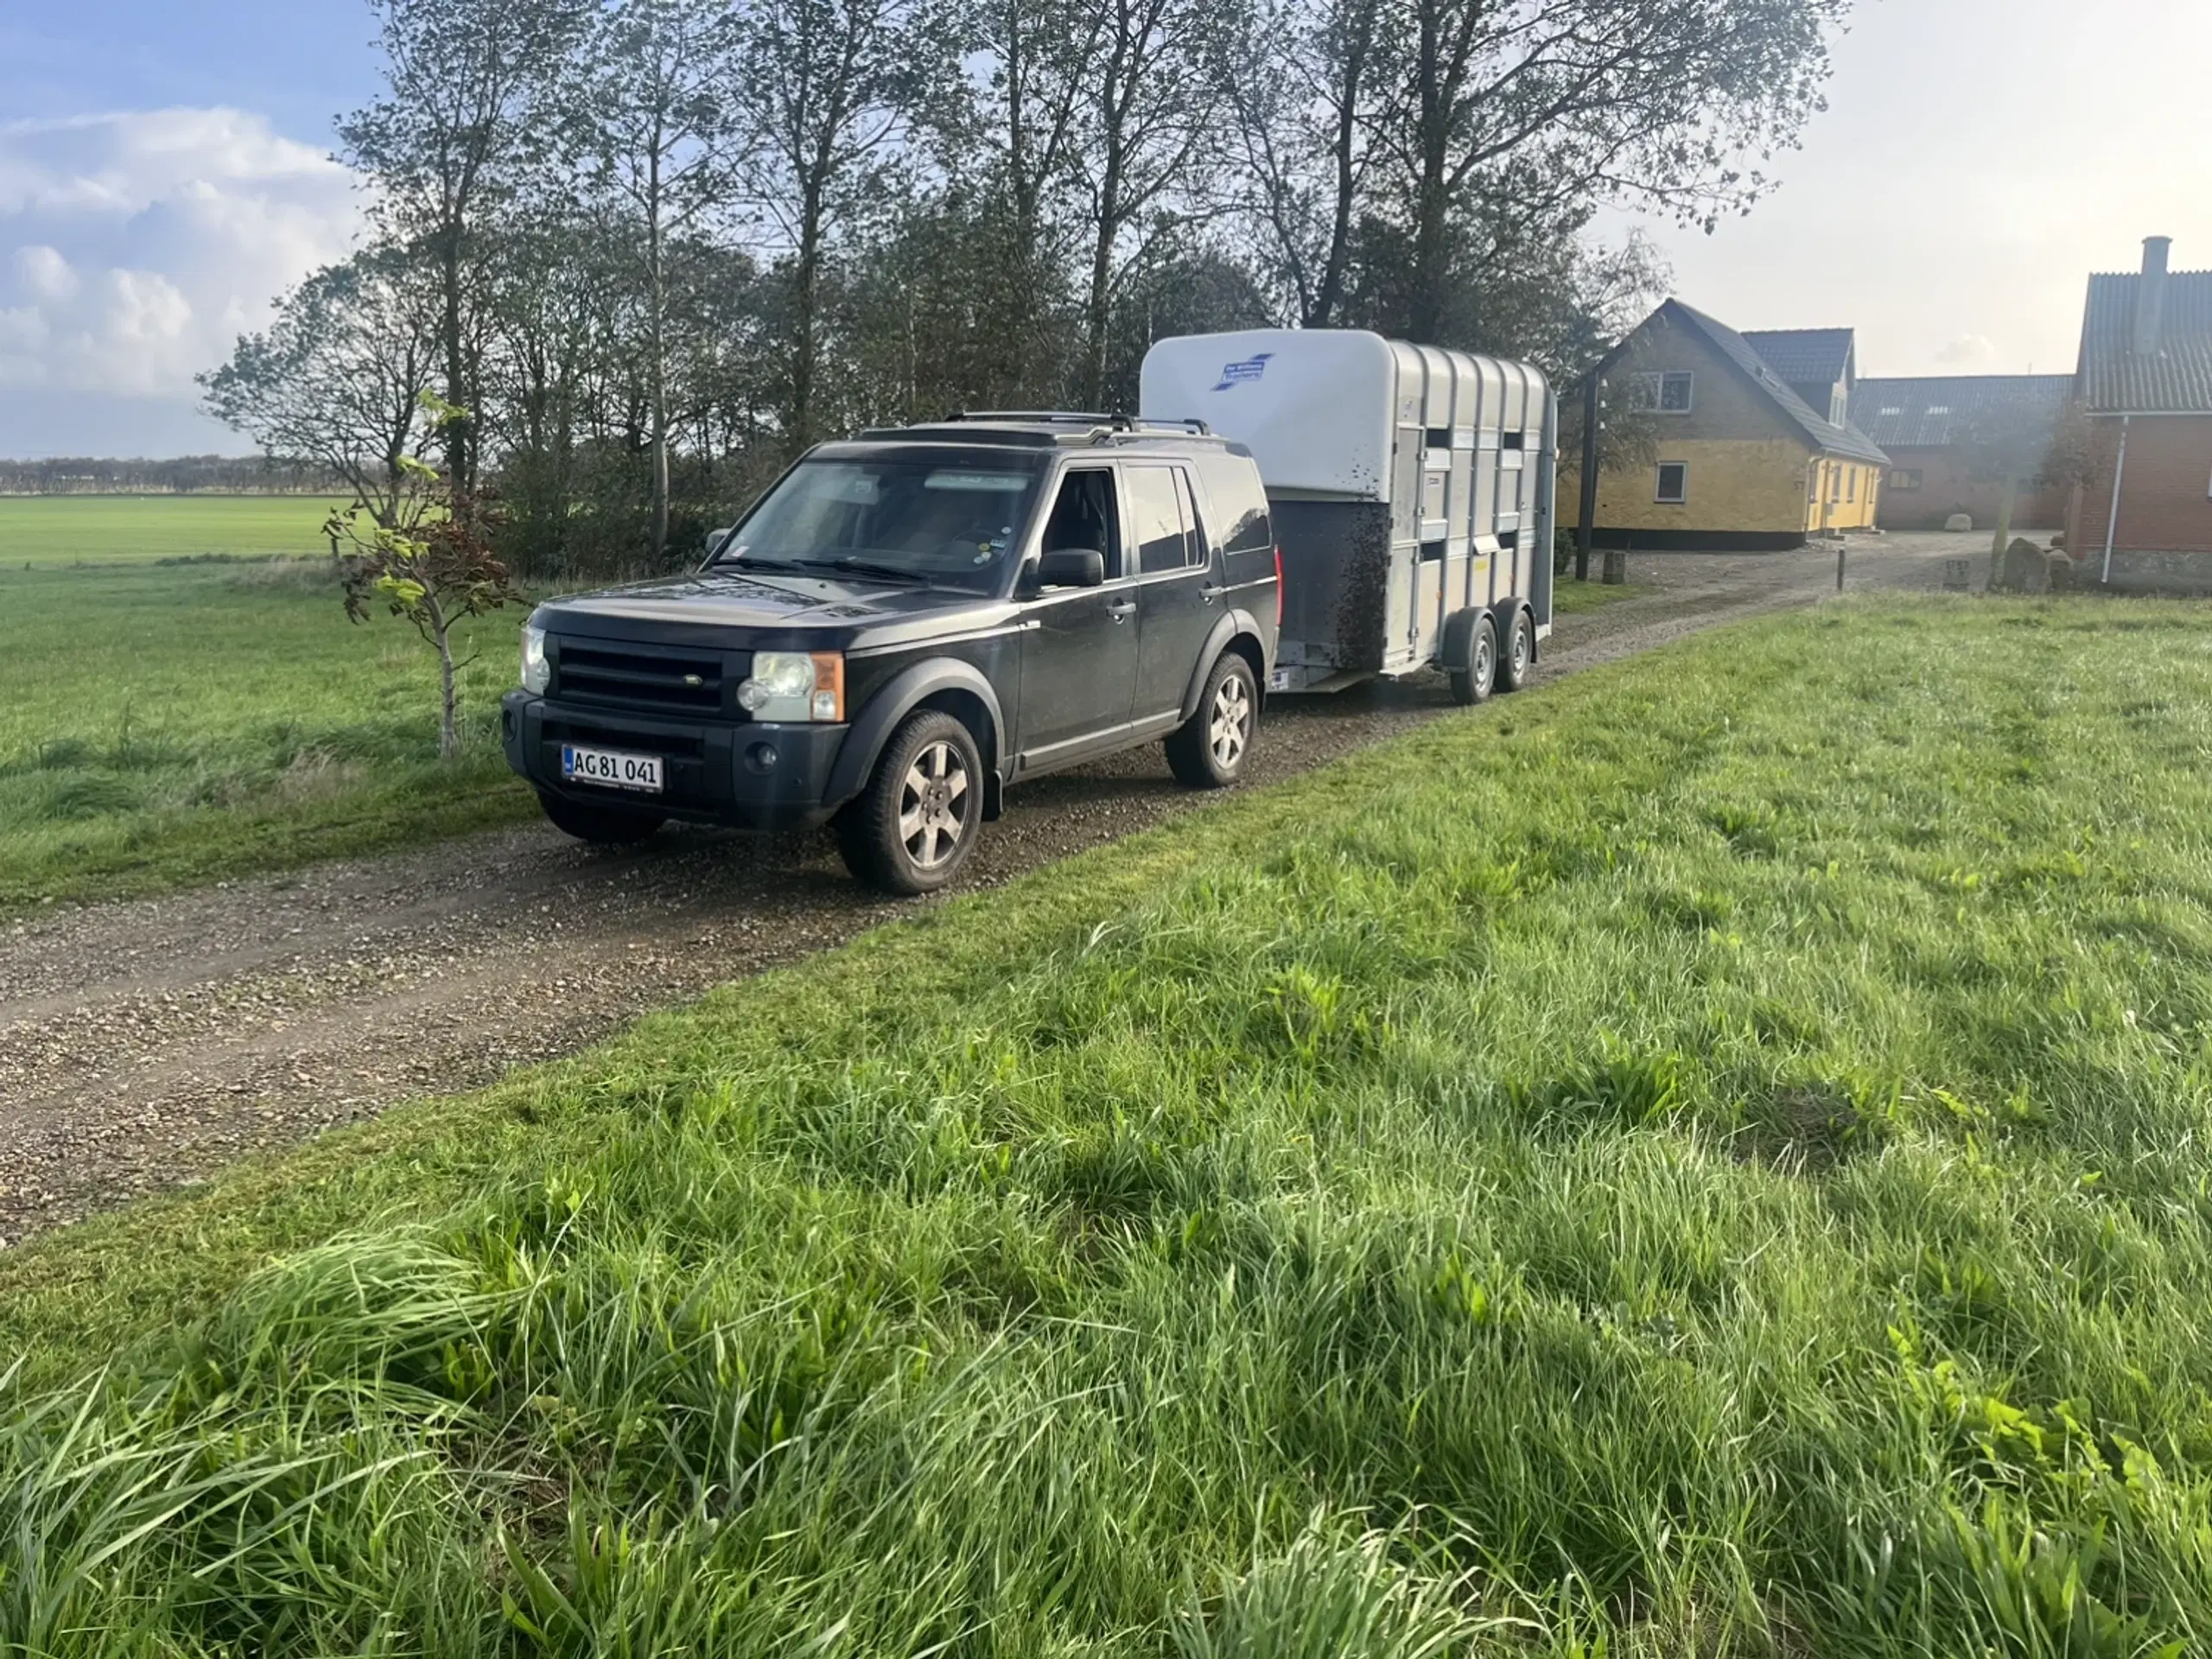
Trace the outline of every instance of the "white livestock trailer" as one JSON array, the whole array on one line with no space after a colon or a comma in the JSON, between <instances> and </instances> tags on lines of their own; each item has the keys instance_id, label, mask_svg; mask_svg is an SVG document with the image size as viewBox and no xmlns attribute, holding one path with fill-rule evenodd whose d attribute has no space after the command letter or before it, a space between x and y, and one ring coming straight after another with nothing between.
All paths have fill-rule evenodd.
<instances>
[{"instance_id":1,"label":"white livestock trailer","mask_svg":"<svg viewBox=\"0 0 2212 1659\"><path fill-rule=\"evenodd\" d=\"M1141 414L1146 420L1197 421L1253 453L1267 488L1283 568L1283 619L1274 691L1329 691L1367 679L1443 668L1463 702L1520 685L1551 630L1558 403L1541 372L1529 365L1389 340L1370 333L1332 330L1265 330L1161 340L1142 364Z\"/></svg>"}]
</instances>

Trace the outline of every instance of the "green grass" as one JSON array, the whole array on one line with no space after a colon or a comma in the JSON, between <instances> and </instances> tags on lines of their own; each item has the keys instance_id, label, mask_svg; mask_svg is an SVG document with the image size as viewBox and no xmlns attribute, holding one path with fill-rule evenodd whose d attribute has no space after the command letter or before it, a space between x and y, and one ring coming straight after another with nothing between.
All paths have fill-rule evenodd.
<instances>
[{"instance_id":1,"label":"green grass","mask_svg":"<svg viewBox=\"0 0 2212 1659\"><path fill-rule=\"evenodd\" d=\"M425 1108L0 1259L0 1346L25 1357L0 1414L0 1628L27 1652L840 1655L1414 1659L1414 1656L2177 1656L2212 1650L2212 670L2203 607L1890 602L1754 624L1544 688L722 992L573 1063Z\"/></svg>"},{"instance_id":2,"label":"green grass","mask_svg":"<svg viewBox=\"0 0 2212 1659\"><path fill-rule=\"evenodd\" d=\"M470 634L480 658L463 675L467 749L454 764L437 760L435 658L404 623L379 614L364 626L348 624L327 563L0 569L0 661L7 664L8 695L0 700L0 914L50 898L114 896L365 851L515 819L535 807L508 772L496 741L497 696L512 680L520 609L488 618Z\"/></svg>"},{"instance_id":3,"label":"green grass","mask_svg":"<svg viewBox=\"0 0 2212 1659\"><path fill-rule=\"evenodd\" d=\"M308 556L328 550L321 526L343 499L302 496L0 496L0 569L60 563L143 563L197 556Z\"/></svg>"},{"instance_id":4,"label":"green grass","mask_svg":"<svg viewBox=\"0 0 2212 1659\"><path fill-rule=\"evenodd\" d=\"M1595 581L1586 582L1561 579L1555 585L1554 594L1554 614L1566 615L1586 613L1620 601L1643 597L1656 590L1647 584L1626 583L1609 586Z\"/></svg>"}]
</instances>

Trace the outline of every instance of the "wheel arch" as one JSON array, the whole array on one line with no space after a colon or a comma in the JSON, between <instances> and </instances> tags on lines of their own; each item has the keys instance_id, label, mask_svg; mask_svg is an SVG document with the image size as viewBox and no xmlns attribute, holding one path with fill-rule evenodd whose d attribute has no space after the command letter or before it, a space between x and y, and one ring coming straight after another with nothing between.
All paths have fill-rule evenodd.
<instances>
[{"instance_id":1,"label":"wheel arch","mask_svg":"<svg viewBox=\"0 0 2212 1659\"><path fill-rule=\"evenodd\" d=\"M1224 651L1234 651L1243 656L1252 670L1256 695L1263 709L1266 701L1268 673L1265 650L1259 625L1249 612L1239 609L1230 612L1217 621L1198 658L1180 708L1180 717L1186 721L1196 715L1207 677Z\"/></svg>"},{"instance_id":2,"label":"wheel arch","mask_svg":"<svg viewBox=\"0 0 2212 1659\"><path fill-rule=\"evenodd\" d=\"M854 721L837 753L824 794L824 806L842 808L865 789L884 748L899 725L918 709L930 708L947 714L968 728L985 762L985 818L999 816L1005 750L1004 716L996 692L982 671L970 664L950 658L923 662L901 671L876 692Z\"/></svg>"}]
</instances>

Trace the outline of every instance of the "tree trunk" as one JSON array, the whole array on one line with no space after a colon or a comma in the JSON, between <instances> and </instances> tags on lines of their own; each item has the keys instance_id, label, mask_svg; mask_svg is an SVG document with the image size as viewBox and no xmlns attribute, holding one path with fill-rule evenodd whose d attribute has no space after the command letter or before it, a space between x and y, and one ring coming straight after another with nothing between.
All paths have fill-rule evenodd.
<instances>
[{"instance_id":1,"label":"tree trunk","mask_svg":"<svg viewBox=\"0 0 2212 1659\"><path fill-rule=\"evenodd\" d=\"M463 495L473 493L473 429L474 415L466 379L461 273L462 228L456 221L442 233L440 262L443 305L441 330L445 372L445 402L467 412L449 419L443 432L448 472L454 492Z\"/></svg>"},{"instance_id":2,"label":"tree trunk","mask_svg":"<svg viewBox=\"0 0 2212 1659\"><path fill-rule=\"evenodd\" d=\"M1335 197L1329 245L1316 295L1302 325L1307 327L1328 327L1341 299L1349 253L1352 217L1358 189L1356 149L1358 128L1358 103L1376 22L1376 0L1363 5L1352 39L1346 43L1343 78L1337 89L1339 99L1332 150L1335 170Z\"/></svg>"},{"instance_id":3,"label":"tree trunk","mask_svg":"<svg viewBox=\"0 0 2212 1659\"><path fill-rule=\"evenodd\" d=\"M656 568L664 561L668 539L670 507L669 428L665 366L665 283L664 234L660 217L660 160L658 133L650 162L647 200L649 282L649 377L652 411L652 475L651 518L651 551Z\"/></svg>"},{"instance_id":4,"label":"tree trunk","mask_svg":"<svg viewBox=\"0 0 2212 1659\"><path fill-rule=\"evenodd\" d=\"M793 353L791 382L791 422L787 441L793 456L812 445L815 420L815 384L817 370L817 316L823 234L823 188L819 175L812 175L806 181L803 199L800 243L794 283Z\"/></svg>"},{"instance_id":5,"label":"tree trunk","mask_svg":"<svg viewBox=\"0 0 2212 1659\"><path fill-rule=\"evenodd\" d=\"M1103 410L1110 316L1113 247L1120 227L1120 197L1122 160L1117 137L1110 130L1086 296L1083 403L1090 410Z\"/></svg>"},{"instance_id":6,"label":"tree trunk","mask_svg":"<svg viewBox=\"0 0 2212 1659\"><path fill-rule=\"evenodd\" d=\"M434 639L440 663L442 707L440 760L450 762L458 754L457 696L454 666L449 636L450 622L432 595L428 601Z\"/></svg>"}]
</instances>

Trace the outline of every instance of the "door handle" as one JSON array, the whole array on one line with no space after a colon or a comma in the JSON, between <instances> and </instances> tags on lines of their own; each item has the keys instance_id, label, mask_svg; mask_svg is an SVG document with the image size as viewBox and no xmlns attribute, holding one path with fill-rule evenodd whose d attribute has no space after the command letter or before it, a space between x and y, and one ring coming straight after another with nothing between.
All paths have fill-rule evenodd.
<instances>
[{"instance_id":1,"label":"door handle","mask_svg":"<svg viewBox=\"0 0 2212 1659\"><path fill-rule=\"evenodd\" d=\"M1219 595L1227 590L1222 585L1209 583L1202 586L1201 590L1202 603L1211 605Z\"/></svg>"},{"instance_id":2,"label":"door handle","mask_svg":"<svg viewBox=\"0 0 2212 1659\"><path fill-rule=\"evenodd\" d=\"M1119 624L1137 609L1136 602L1133 598L1110 603L1107 607L1109 614Z\"/></svg>"}]
</instances>

